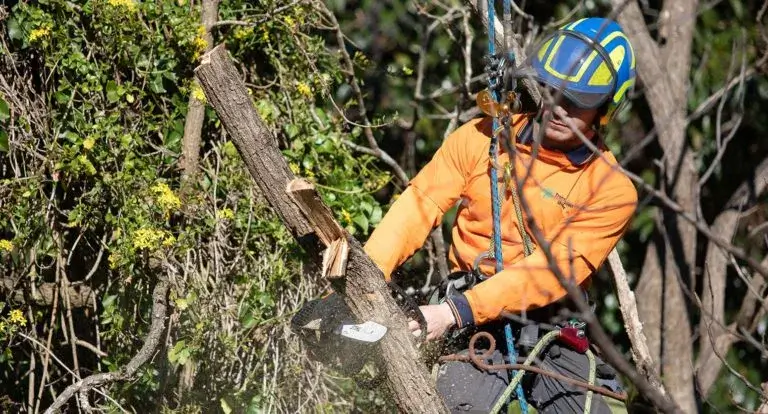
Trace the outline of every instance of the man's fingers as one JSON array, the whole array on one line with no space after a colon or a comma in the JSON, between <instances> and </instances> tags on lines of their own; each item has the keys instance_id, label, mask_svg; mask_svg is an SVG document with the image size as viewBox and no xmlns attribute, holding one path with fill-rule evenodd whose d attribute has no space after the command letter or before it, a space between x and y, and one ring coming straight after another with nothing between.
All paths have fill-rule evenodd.
<instances>
[{"instance_id":1,"label":"man's fingers","mask_svg":"<svg viewBox=\"0 0 768 414\"><path fill-rule=\"evenodd\" d=\"M408 327L410 331L419 330L420 327L418 322L414 320L409 320L408 325Z\"/></svg>"}]
</instances>

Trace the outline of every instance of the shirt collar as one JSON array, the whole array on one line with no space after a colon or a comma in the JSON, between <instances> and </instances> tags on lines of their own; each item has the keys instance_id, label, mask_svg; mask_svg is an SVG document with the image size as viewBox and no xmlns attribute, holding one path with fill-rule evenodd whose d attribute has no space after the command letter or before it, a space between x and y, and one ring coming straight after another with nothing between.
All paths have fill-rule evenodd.
<instances>
[{"instance_id":1,"label":"shirt collar","mask_svg":"<svg viewBox=\"0 0 768 414\"><path fill-rule=\"evenodd\" d=\"M556 151L562 153L574 167L581 167L593 158L593 151L586 145L582 145L569 151L565 151L549 150L552 151ZM533 123L530 118L518 131L516 138L517 143L529 146L533 141Z\"/></svg>"}]
</instances>

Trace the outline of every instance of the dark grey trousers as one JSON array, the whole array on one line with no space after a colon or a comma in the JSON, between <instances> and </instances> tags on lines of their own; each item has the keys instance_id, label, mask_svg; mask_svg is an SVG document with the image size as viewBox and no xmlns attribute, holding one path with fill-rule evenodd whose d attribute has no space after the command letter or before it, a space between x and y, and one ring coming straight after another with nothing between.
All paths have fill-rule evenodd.
<instances>
[{"instance_id":1,"label":"dark grey trousers","mask_svg":"<svg viewBox=\"0 0 768 414\"><path fill-rule=\"evenodd\" d=\"M447 362L439 367L437 377L437 388L452 413L488 413L509 384L508 371L484 371L467 362ZM550 377L529 372L525 374L522 384L527 401L540 413L583 413L587 390L557 380ZM576 379L587 381L589 372L589 362L587 357L558 344L553 343L540 354L535 365L548 370ZM625 405L620 401L594 393L590 412L594 414L626 413ZM617 392L621 392L621 386L617 378L597 378L596 385L603 386ZM492 363L497 364L503 363L504 358L498 349L492 356ZM596 357L598 366L604 363ZM603 377L610 376L604 373L609 370L603 369ZM468 349L459 353L467 355ZM506 414L506 408L500 412Z\"/></svg>"}]
</instances>

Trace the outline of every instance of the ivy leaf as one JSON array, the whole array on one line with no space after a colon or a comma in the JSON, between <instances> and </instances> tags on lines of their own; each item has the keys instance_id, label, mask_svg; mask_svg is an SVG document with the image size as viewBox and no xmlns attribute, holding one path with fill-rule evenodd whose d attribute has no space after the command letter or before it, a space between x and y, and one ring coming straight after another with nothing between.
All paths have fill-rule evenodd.
<instances>
[{"instance_id":1,"label":"ivy leaf","mask_svg":"<svg viewBox=\"0 0 768 414\"><path fill-rule=\"evenodd\" d=\"M7 27L9 37L14 40L23 40L23 34L20 29L18 21L12 18L8 20Z\"/></svg>"},{"instance_id":2,"label":"ivy leaf","mask_svg":"<svg viewBox=\"0 0 768 414\"><path fill-rule=\"evenodd\" d=\"M175 344L172 349L169 350L168 354L168 358L171 363L175 363L184 364L180 360L181 354L185 349L187 352L187 358L189 355L188 351L184 340L181 340Z\"/></svg>"},{"instance_id":3,"label":"ivy leaf","mask_svg":"<svg viewBox=\"0 0 768 414\"><path fill-rule=\"evenodd\" d=\"M0 122L3 122L7 121L10 117L10 113L9 106L5 100L3 100L0 96Z\"/></svg>"},{"instance_id":4,"label":"ivy leaf","mask_svg":"<svg viewBox=\"0 0 768 414\"><path fill-rule=\"evenodd\" d=\"M0 129L0 151L4 152L8 152L9 150L9 140L7 132L3 129Z\"/></svg>"},{"instance_id":5,"label":"ivy leaf","mask_svg":"<svg viewBox=\"0 0 768 414\"><path fill-rule=\"evenodd\" d=\"M376 225L377 224L381 221L382 217L382 210L379 206L375 206L370 216L370 221L372 225Z\"/></svg>"},{"instance_id":6,"label":"ivy leaf","mask_svg":"<svg viewBox=\"0 0 768 414\"><path fill-rule=\"evenodd\" d=\"M158 75L156 75L152 80L150 83L150 88L153 92L158 94L163 93L167 92L166 91L163 85L163 80L162 76Z\"/></svg>"},{"instance_id":7,"label":"ivy leaf","mask_svg":"<svg viewBox=\"0 0 768 414\"><path fill-rule=\"evenodd\" d=\"M106 90L107 99L110 103L114 103L118 101L119 101L120 98L117 85L114 81L110 81L107 83Z\"/></svg>"},{"instance_id":8,"label":"ivy leaf","mask_svg":"<svg viewBox=\"0 0 768 414\"><path fill-rule=\"evenodd\" d=\"M358 214L353 218L353 222L357 224L363 231L367 232L369 226L369 222L367 218L363 215L362 214Z\"/></svg>"},{"instance_id":9,"label":"ivy leaf","mask_svg":"<svg viewBox=\"0 0 768 414\"><path fill-rule=\"evenodd\" d=\"M168 149L172 151L178 150L179 146L182 136L182 134L175 130L173 130L166 135L165 144Z\"/></svg>"}]
</instances>

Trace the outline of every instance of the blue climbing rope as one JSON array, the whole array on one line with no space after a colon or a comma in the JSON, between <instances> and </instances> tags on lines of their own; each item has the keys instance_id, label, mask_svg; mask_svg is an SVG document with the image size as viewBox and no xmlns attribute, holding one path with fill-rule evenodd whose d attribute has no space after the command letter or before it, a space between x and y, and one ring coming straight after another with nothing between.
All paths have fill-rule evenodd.
<instances>
[{"instance_id":1,"label":"blue climbing rope","mask_svg":"<svg viewBox=\"0 0 768 414\"><path fill-rule=\"evenodd\" d=\"M501 200L498 187L497 155L498 143L498 118L494 116L493 121L489 153L492 163L490 174L492 201L493 235L493 251L496 272L503 270L503 264L501 234ZM495 56L495 8L493 0L488 0L489 56ZM517 363L517 353L514 346L514 337L512 331L511 324L507 323L504 328L509 361L511 363ZM528 414L528 406L523 391L522 386L518 384L515 390L522 414ZM489 76L489 88L493 98L497 103L500 98L498 94L498 82L504 81L494 76ZM505 17L511 14L510 0L504 0L503 4ZM517 374L513 369L511 378Z\"/></svg>"}]
</instances>

